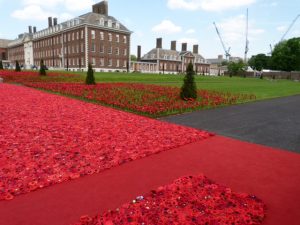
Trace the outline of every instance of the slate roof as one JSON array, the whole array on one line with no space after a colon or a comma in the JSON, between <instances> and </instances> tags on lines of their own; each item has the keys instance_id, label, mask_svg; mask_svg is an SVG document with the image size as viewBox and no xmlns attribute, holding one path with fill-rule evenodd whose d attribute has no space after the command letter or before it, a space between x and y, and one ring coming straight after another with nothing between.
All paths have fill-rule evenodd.
<instances>
[{"instance_id":1,"label":"slate roof","mask_svg":"<svg viewBox=\"0 0 300 225\"><path fill-rule=\"evenodd\" d=\"M82 19L82 22L85 23L92 25L101 26L100 24L100 20L103 19L104 21L105 22L103 27L110 29L115 29L120 30L126 32L131 32L128 28L115 18L111 16L108 16L101 14L90 12L88 13L87 13L78 17L78 18ZM113 25L112 27L108 27L108 21L111 20ZM120 27L118 28L115 27L115 23L116 24L118 23Z\"/></svg>"},{"instance_id":2,"label":"slate roof","mask_svg":"<svg viewBox=\"0 0 300 225\"><path fill-rule=\"evenodd\" d=\"M0 48L7 48L9 43L12 41L10 40L4 39L0 39Z\"/></svg>"},{"instance_id":3,"label":"slate roof","mask_svg":"<svg viewBox=\"0 0 300 225\"><path fill-rule=\"evenodd\" d=\"M196 61L200 61L203 63L207 63L205 59L202 55L198 54L195 54L189 51L186 51L182 52L166 49L160 49L154 48L142 57L142 60L158 60L156 59L162 60L177 61L181 61L181 56L187 53L192 53L196 59ZM157 57L159 54L159 58Z\"/></svg>"}]
</instances>

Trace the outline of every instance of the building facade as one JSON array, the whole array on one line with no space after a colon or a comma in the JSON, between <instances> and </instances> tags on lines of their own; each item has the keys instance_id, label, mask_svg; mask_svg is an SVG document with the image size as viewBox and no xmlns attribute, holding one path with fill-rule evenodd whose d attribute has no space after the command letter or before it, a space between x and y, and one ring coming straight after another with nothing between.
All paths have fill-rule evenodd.
<instances>
[{"instance_id":1,"label":"building facade","mask_svg":"<svg viewBox=\"0 0 300 225\"><path fill-rule=\"evenodd\" d=\"M188 65L190 63L194 64L194 69L197 74L205 74L209 73L209 68L210 66L204 58L204 57L199 54L199 46L194 44L193 51L187 51L187 43L182 43L181 52L176 50L177 45L176 41L171 41L171 49L162 49L162 38L158 38L156 41L156 47L142 57L141 56L141 48L142 47L138 46L137 58L138 62L131 62L131 71L145 72L166 73L181 73L185 72Z\"/></svg>"},{"instance_id":2,"label":"building facade","mask_svg":"<svg viewBox=\"0 0 300 225\"><path fill-rule=\"evenodd\" d=\"M80 16L65 22L58 24L56 18L48 17L48 28L38 31L33 27L29 26L28 33L19 35L18 39L10 43L8 47L8 59L13 63L17 60L26 68L30 68L39 66L41 60L44 60L44 64L48 67L60 69L66 69L74 71L87 70L88 64L91 63L96 71L126 71L129 69L130 49L130 42L131 32L126 27L113 17L108 15L108 4L106 0L92 6L92 12Z\"/></svg>"},{"instance_id":3,"label":"building facade","mask_svg":"<svg viewBox=\"0 0 300 225\"><path fill-rule=\"evenodd\" d=\"M8 58L8 45L10 41L11 40L1 39L0 40L0 60L2 61L6 61Z\"/></svg>"}]
</instances>

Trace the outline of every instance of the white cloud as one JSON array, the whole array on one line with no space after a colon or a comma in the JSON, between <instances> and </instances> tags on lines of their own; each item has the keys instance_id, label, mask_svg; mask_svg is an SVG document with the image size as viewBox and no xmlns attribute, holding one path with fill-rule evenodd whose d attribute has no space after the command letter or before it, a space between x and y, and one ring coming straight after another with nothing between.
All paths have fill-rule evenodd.
<instances>
[{"instance_id":1,"label":"white cloud","mask_svg":"<svg viewBox=\"0 0 300 225\"><path fill-rule=\"evenodd\" d=\"M172 21L168 20L163 20L161 23L153 27L152 30L153 32L158 33L168 34L177 33L182 31L182 28L179 26L175 25Z\"/></svg>"},{"instance_id":2,"label":"white cloud","mask_svg":"<svg viewBox=\"0 0 300 225\"><path fill-rule=\"evenodd\" d=\"M42 0L23 0L23 4L26 6L37 5L42 7L43 8L51 8L64 7L66 10L71 11L79 11L88 9L92 6L91 5L95 4L95 0L52 0L48 1Z\"/></svg>"},{"instance_id":3,"label":"white cloud","mask_svg":"<svg viewBox=\"0 0 300 225\"><path fill-rule=\"evenodd\" d=\"M95 1L93 0L64 0L64 4L67 10L72 11L78 11L90 9L93 4L95 4Z\"/></svg>"},{"instance_id":4,"label":"white cloud","mask_svg":"<svg viewBox=\"0 0 300 225\"><path fill-rule=\"evenodd\" d=\"M16 10L10 15L13 17L22 20L33 20L46 21L49 16L55 17L59 18L60 21L65 21L74 18L74 17L72 14L66 13L57 14L52 12L43 10L40 6L34 5L29 5L31 6L26 6L24 9L20 10Z\"/></svg>"},{"instance_id":5,"label":"white cloud","mask_svg":"<svg viewBox=\"0 0 300 225\"><path fill-rule=\"evenodd\" d=\"M231 47L231 51L232 55L235 53L239 52L238 56L239 55L243 54L244 50L245 50L246 34L246 19L245 15L241 15L226 19L221 22L217 24L226 47L227 48ZM249 31L248 29L249 36L248 36L250 52L254 44L254 43L258 41L261 36L265 31L262 29L256 27L255 21L250 20L249 23ZM220 43L219 39L215 31L215 40ZM221 43L219 47L221 51ZM212 25L212 29L214 29L213 27Z\"/></svg>"},{"instance_id":6,"label":"white cloud","mask_svg":"<svg viewBox=\"0 0 300 225\"><path fill-rule=\"evenodd\" d=\"M241 6L245 6L250 5L256 2L256 0L225 0L176 0L168 0L167 4L170 9L181 9L193 11L194 10L216 11L221 11L228 10L241 7Z\"/></svg>"},{"instance_id":7,"label":"white cloud","mask_svg":"<svg viewBox=\"0 0 300 225\"><path fill-rule=\"evenodd\" d=\"M194 34L196 32L195 29L188 29L186 32L186 34Z\"/></svg>"},{"instance_id":8,"label":"white cloud","mask_svg":"<svg viewBox=\"0 0 300 225\"><path fill-rule=\"evenodd\" d=\"M30 19L35 20L46 20L48 16L53 15L52 13L44 11L40 6L34 5L29 5L31 6L26 6L24 9L20 10L16 10L10 15L13 17L22 20L26 20Z\"/></svg>"},{"instance_id":9,"label":"white cloud","mask_svg":"<svg viewBox=\"0 0 300 225\"><path fill-rule=\"evenodd\" d=\"M219 28L224 39L224 41L229 43L234 46L237 41L245 41L246 23L246 19L245 15L238 15L240 16L233 17L225 20L217 25ZM253 21L249 21L249 27L248 31L249 35L249 40L251 40L256 39L258 35L264 33L264 29L256 28L254 23Z\"/></svg>"}]
</instances>

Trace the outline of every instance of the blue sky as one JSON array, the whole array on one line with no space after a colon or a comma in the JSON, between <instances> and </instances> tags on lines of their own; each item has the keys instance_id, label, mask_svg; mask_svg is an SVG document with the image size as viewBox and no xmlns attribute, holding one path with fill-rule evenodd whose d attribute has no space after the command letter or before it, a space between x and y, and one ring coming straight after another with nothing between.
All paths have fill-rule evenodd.
<instances>
[{"instance_id":1,"label":"blue sky","mask_svg":"<svg viewBox=\"0 0 300 225\"><path fill-rule=\"evenodd\" d=\"M231 55L243 57L245 46L245 19L246 9L249 8L249 56L260 53L270 53L270 44L275 45L281 38L291 23L300 12L300 4L299 0L287 0L283 1L271 0L126 0L108 0L109 4L109 14L115 17L126 25L129 29L133 31L131 50L132 54L136 54L136 46L141 45L143 54L155 47L156 37L163 37L163 48L170 48L170 40L177 40L177 49L181 48L181 42L188 42L188 48L191 49L193 44L199 44L200 53L206 58L213 58L220 54L224 53L213 25L214 20L217 24L227 47L231 47ZM90 11L92 4L101 0L12 0L0 0L0 38L15 39L19 33L27 31L28 25L37 26L38 30L47 27L47 16L58 16L59 23ZM285 38L300 37L300 17Z\"/></svg>"}]
</instances>

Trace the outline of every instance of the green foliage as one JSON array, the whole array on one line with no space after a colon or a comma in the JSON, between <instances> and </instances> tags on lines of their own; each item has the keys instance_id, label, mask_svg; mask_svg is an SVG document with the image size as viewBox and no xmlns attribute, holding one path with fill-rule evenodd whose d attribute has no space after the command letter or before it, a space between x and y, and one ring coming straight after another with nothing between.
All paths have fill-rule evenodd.
<instances>
[{"instance_id":1,"label":"green foliage","mask_svg":"<svg viewBox=\"0 0 300 225\"><path fill-rule=\"evenodd\" d=\"M270 67L271 57L264 54L258 54L253 56L249 59L248 64L251 68L258 71L262 71L264 69L269 69Z\"/></svg>"},{"instance_id":2,"label":"green foliage","mask_svg":"<svg viewBox=\"0 0 300 225\"><path fill-rule=\"evenodd\" d=\"M181 99L185 100L190 99L196 99L197 97L197 90L196 83L194 79L194 75L195 73L193 69L193 65L194 64L190 63L189 64L186 71L186 75L184 79L184 83L181 89L181 91L180 95Z\"/></svg>"},{"instance_id":3,"label":"green foliage","mask_svg":"<svg viewBox=\"0 0 300 225\"><path fill-rule=\"evenodd\" d=\"M87 74L85 82L87 85L94 85L96 84L94 74L94 72L91 64L89 62Z\"/></svg>"},{"instance_id":4,"label":"green foliage","mask_svg":"<svg viewBox=\"0 0 300 225\"><path fill-rule=\"evenodd\" d=\"M46 71L43 59L41 59L40 63L40 67L39 74L42 76L46 76Z\"/></svg>"},{"instance_id":5,"label":"green foliage","mask_svg":"<svg viewBox=\"0 0 300 225\"><path fill-rule=\"evenodd\" d=\"M277 44L274 49L272 53L271 64L271 68L275 70L289 71L300 71L300 37L296 38L293 38L286 41L283 41Z\"/></svg>"},{"instance_id":6,"label":"green foliage","mask_svg":"<svg viewBox=\"0 0 300 225\"><path fill-rule=\"evenodd\" d=\"M15 71L18 72L22 71L21 70L21 68L18 61L16 61Z\"/></svg>"},{"instance_id":7,"label":"green foliage","mask_svg":"<svg viewBox=\"0 0 300 225\"><path fill-rule=\"evenodd\" d=\"M137 57L135 55L131 55L130 58L132 62L133 62L137 61Z\"/></svg>"},{"instance_id":8,"label":"green foliage","mask_svg":"<svg viewBox=\"0 0 300 225\"><path fill-rule=\"evenodd\" d=\"M240 74L245 71L245 68L246 66L242 60L238 61L240 62L229 62L228 65L228 71L230 75L230 77L232 76L236 76Z\"/></svg>"},{"instance_id":9,"label":"green foliage","mask_svg":"<svg viewBox=\"0 0 300 225\"><path fill-rule=\"evenodd\" d=\"M1 59L0 62L0 70L3 70L3 64Z\"/></svg>"}]
</instances>

